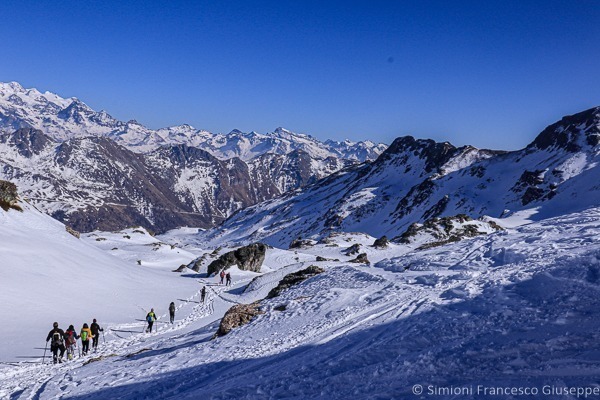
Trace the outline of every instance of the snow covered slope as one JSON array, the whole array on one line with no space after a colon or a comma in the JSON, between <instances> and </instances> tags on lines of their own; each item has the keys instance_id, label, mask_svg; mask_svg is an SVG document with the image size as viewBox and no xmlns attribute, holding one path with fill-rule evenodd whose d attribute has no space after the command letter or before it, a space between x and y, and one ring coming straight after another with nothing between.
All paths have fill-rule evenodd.
<instances>
[{"instance_id":1,"label":"snow covered slope","mask_svg":"<svg viewBox=\"0 0 600 400\"><path fill-rule=\"evenodd\" d=\"M308 135L295 133L279 127L274 132L263 134L255 132L245 133L235 129L227 134L213 134L207 131L196 129L187 124L156 130L150 129L133 120L126 122L117 120L104 111L97 112L76 98L65 99L50 92L41 93L36 88L26 89L16 82L0 83L0 132L11 133L20 128L33 128L38 129L59 141L90 135L107 137L135 152L146 152L154 150L163 145L186 145L203 149L221 159L239 158L245 161L267 153L284 155L296 150L301 150L309 154L312 158L321 159L332 157L362 162L375 159L387 146L367 141L356 142L346 141L341 143L330 141L324 143Z\"/></svg>"},{"instance_id":2,"label":"snow covered slope","mask_svg":"<svg viewBox=\"0 0 600 400\"><path fill-rule=\"evenodd\" d=\"M422 222L433 217L466 214L473 218L488 216L496 218L505 218L528 209L532 219L537 220L600 205L600 189L597 183L600 179L600 106L565 118L547 128L525 149L512 152L501 152L477 149L469 146L457 148L448 143L437 143L431 140L418 140L411 137L397 138L375 162L343 170L297 192L292 192L238 212L218 228L203 234L203 239L212 242L237 242L260 241L286 248L297 237L318 239L333 231L364 232L376 237L384 235L395 237L401 234L413 223Z\"/></svg>"},{"instance_id":3,"label":"snow covered slope","mask_svg":"<svg viewBox=\"0 0 600 400\"><path fill-rule=\"evenodd\" d=\"M195 280L180 278L165 268L153 268L125 262L68 233L64 225L37 210L27 203L21 203L24 212L0 210L0 252L2 259L0 270L0 302L3 306L3 316L5 320L0 329L3 344L0 348L0 360L5 361L24 361L34 353L34 347L44 347L46 335L56 320L64 330L73 323L79 330L84 322L90 323L95 317L103 324L128 322L145 316L143 309L156 308L157 312L165 312L169 303L179 297L187 297L199 289Z\"/></svg>"},{"instance_id":4,"label":"snow covered slope","mask_svg":"<svg viewBox=\"0 0 600 400\"><path fill-rule=\"evenodd\" d=\"M600 208L583 211L423 251L412 251L409 247L392 244L387 250L368 249L373 266L349 264L344 256L345 245L359 243L366 249L374 238L361 235L337 235L328 242L293 251L275 250L282 264L278 268L228 289L205 280L210 285L206 304L195 304L191 313L182 322L149 335L132 332L106 342L94 358L89 356L58 367L43 365L20 365L0 367L0 396L13 399L97 398L110 399L285 398L372 399L422 398L414 395L415 384L427 391L453 387L466 388L460 398L481 399L481 388L528 387L541 392L569 387L597 388L600 359L595 349L600 336L600 245L596 239L600 231ZM261 303L263 313L247 324L216 340L210 340L217 328L218 316L232 304L253 302L263 297L284 275L312 264L301 259L317 254L342 260L316 263L326 271L283 292L279 296ZM436 398L457 398L442 392ZM550 395L546 398L576 398ZM492 398L512 398L503 395Z\"/></svg>"}]
</instances>

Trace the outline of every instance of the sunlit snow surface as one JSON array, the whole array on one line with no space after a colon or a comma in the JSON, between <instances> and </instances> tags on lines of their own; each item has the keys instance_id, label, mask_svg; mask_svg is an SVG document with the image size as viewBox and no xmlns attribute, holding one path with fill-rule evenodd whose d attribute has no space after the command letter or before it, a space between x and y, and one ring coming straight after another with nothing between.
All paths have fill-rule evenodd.
<instances>
[{"instance_id":1,"label":"sunlit snow surface","mask_svg":"<svg viewBox=\"0 0 600 400\"><path fill-rule=\"evenodd\" d=\"M215 278L204 279L205 263L197 276L192 270L180 274L167 271L187 253L199 256L212 250L195 241L194 229L182 229L157 238L139 232L93 233L108 240L96 242L92 234L82 241L63 234L63 227L34 212L1 214L0 232L4 262L2 269L2 301L10 319L0 329L2 339L19 332L20 356L42 356L43 342L53 320L80 322L97 314L108 331L99 352L60 366L33 364L0 366L0 398L23 399L85 398L214 399L411 398L413 385L528 385L597 386L600 382L600 354L596 348L600 338L600 209L595 209L514 227L498 233L423 251L397 245L381 250L370 247L375 239L363 234L340 234L323 243L295 250L268 249L263 275L233 269L234 287L217 286ZM264 298L284 275L313 264L323 267L325 272L262 303L264 314L220 339L210 340L223 313L235 303L247 303ZM143 311L137 305L155 306L160 316L158 333L143 334ZM176 242L181 253L157 255L153 265L143 266L158 242ZM367 255L372 265L352 264L342 252L356 242ZM178 310L175 325L163 323L169 299L176 299ZM206 304L198 304L199 281L210 286ZM90 243L121 248L114 257L92 247ZM121 297L106 296L103 288L120 288ZM13 351L2 345L2 360L10 359ZM57 304L66 294L71 293L74 301ZM316 255L341 261L315 262ZM67 265L78 271L67 279ZM130 261L139 256L143 263L139 266ZM99 355L105 359L83 365Z\"/></svg>"}]
</instances>

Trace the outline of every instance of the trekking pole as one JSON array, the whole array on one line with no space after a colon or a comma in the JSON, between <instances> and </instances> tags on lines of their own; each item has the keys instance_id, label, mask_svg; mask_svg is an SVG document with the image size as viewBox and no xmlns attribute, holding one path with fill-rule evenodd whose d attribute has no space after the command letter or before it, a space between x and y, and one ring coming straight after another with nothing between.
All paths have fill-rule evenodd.
<instances>
[{"instance_id":1,"label":"trekking pole","mask_svg":"<svg viewBox=\"0 0 600 400\"><path fill-rule=\"evenodd\" d=\"M48 342L47 341L45 346L44 353L42 364L46 363L45 362L45 356L47 349Z\"/></svg>"},{"instance_id":2,"label":"trekking pole","mask_svg":"<svg viewBox=\"0 0 600 400\"><path fill-rule=\"evenodd\" d=\"M104 330L102 330L103 343L105 344Z\"/></svg>"}]
</instances>

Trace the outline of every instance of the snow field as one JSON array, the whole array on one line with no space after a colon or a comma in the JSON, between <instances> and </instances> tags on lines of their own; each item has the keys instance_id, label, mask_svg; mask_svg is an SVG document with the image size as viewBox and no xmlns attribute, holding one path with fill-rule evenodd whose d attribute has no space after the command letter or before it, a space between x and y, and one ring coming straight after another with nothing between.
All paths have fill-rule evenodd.
<instances>
[{"instance_id":1,"label":"snow field","mask_svg":"<svg viewBox=\"0 0 600 400\"><path fill-rule=\"evenodd\" d=\"M600 336L598 325L600 318L600 245L596 240L600 227L600 209L589 210L423 251L395 245L382 251L369 247L374 238L360 234L336 235L330 243L294 250L269 249L263 275L234 270L234 287L215 286L215 279L187 272L177 278L193 280L196 289L180 299L176 325L158 324L158 332L151 334L116 332L97 354L107 358L84 365L91 357L56 367L33 365L6 366L0 370L0 395L14 399L87 398L209 399L412 398L411 385L572 385L599 386L600 356L595 348ZM263 315L223 337L210 341L224 312L234 304L259 300L287 274L314 264L324 268L325 272L283 292L279 297L262 302ZM372 261L371 266L348 263L343 250L358 241ZM209 285L207 304L195 304L201 284ZM116 330L141 329L144 322L115 325ZM337 262L314 262L315 255L341 259ZM186 249L199 245L190 237Z\"/></svg>"}]
</instances>

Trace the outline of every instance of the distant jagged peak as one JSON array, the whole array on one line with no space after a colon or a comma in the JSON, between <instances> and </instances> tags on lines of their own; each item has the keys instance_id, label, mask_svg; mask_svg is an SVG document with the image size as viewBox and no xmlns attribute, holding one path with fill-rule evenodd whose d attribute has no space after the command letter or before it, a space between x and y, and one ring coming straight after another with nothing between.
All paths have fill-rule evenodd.
<instances>
[{"instance_id":1,"label":"distant jagged peak","mask_svg":"<svg viewBox=\"0 0 600 400\"><path fill-rule=\"evenodd\" d=\"M22 85L17 82L13 81L9 82L0 82L0 90L4 90L2 91L9 90L15 92L25 92L25 89Z\"/></svg>"},{"instance_id":2,"label":"distant jagged peak","mask_svg":"<svg viewBox=\"0 0 600 400\"><path fill-rule=\"evenodd\" d=\"M600 143L600 105L573 115L565 116L559 121L545 128L535 139L531 144L527 146L527 150L531 151L536 149L543 150L563 149L569 152L578 152L587 147L597 147Z\"/></svg>"}]
</instances>

